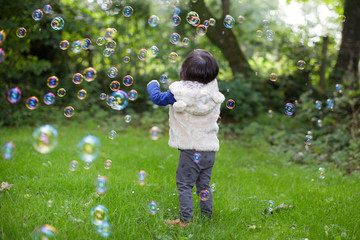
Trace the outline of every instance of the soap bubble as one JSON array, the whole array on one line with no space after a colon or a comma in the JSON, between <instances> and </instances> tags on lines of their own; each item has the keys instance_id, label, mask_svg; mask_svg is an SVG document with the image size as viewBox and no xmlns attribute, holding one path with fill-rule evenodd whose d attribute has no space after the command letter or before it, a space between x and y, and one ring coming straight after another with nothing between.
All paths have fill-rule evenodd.
<instances>
[{"instance_id":1,"label":"soap bubble","mask_svg":"<svg viewBox=\"0 0 360 240\"><path fill-rule=\"evenodd\" d=\"M201 192L200 190L199 196L201 201L206 201L210 198L210 194L212 194L207 190L202 190Z\"/></svg>"},{"instance_id":2,"label":"soap bubble","mask_svg":"<svg viewBox=\"0 0 360 240\"><path fill-rule=\"evenodd\" d=\"M321 110L322 108L322 102L318 100L317 101L316 99L315 104L316 109Z\"/></svg>"},{"instance_id":3,"label":"soap bubble","mask_svg":"<svg viewBox=\"0 0 360 240\"><path fill-rule=\"evenodd\" d=\"M332 112L334 108L334 100L332 99L327 99L327 108L331 110Z\"/></svg>"},{"instance_id":4,"label":"soap bubble","mask_svg":"<svg viewBox=\"0 0 360 240\"><path fill-rule=\"evenodd\" d=\"M105 57L110 57L113 53L115 51L107 48L105 50L104 48L103 55Z\"/></svg>"},{"instance_id":5,"label":"soap bubble","mask_svg":"<svg viewBox=\"0 0 360 240\"><path fill-rule=\"evenodd\" d=\"M109 41L114 38L117 31L115 28L106 28L105 33L105 37L100 37L97 39L101 42L98 42L101 44L97 44L100 46L104 44L105 39Z\"/></svg>"},{"instance_id":6,"label":"soap bubble","mask_svg":"<svg viewBox=\"0 0 360 240\"><path fill-rule=\"evenodd\" d=\"M57 87L58 83L59 83L59 79L55 76L52 76L48 78L47 81L47 85L49 88L53 88Z\"/></svg>"},{"instance_id":7,"label":"soap bubble","mask_svg":"<svg viewBox=\"0 0 360 240\"><path fill-rule=\"evenodd\" d=\"M60 97L64 97L66 94L66 89L62 88L59 88L57 92L57 95Z\"/></svg>"},{"instance_id":8,"label":"soap bubble","mask_svg":"<svg viewBox=\"0 0 360 240\"><path fill-rule=\"evenodd\" d=\"M91 163L89 162L85 162L84 170L85 168L85 170L89 170L91 167Z\"/></svg>"},{"instance_id":9,"label":"soap bubble","mask_svg":"<svg viewBox=\"0 0 360 240\"><path fill-rule=\"evenodd\" d=\"M99 233L102 237L106 237L105 238L110 236L112 231L112 228L109 222L106 221L104 222L98 226L96 226L96 230L98 234Z\"/></svg>"},{"instance_id":10,"label":"soap bubble","mask_svg":"<svg viewBox=\"0 0 360 240\"><path fill-rule=\"evenodd\" d=\"M110 88L112 91L116 91L120 89L120 82L119 82L115 80L116 81L112 81L110 84Z\"/></svg>"},{"instance_id":11,"label":"soap bubble","mask_svg":"<svg viewBox=\"0 0 360 240\"><path fill-rule=\"evenodd\" d=\"M4 30L0 30L0 44L1 44L5 41L6 37L6 34Z\"/></svg>"},{"instance_id":12,"label":"soap bubble","mask_svg":"<svg viewBox=\"0 0 360 240\"><path fill-rule=\"evenodd\" d=\"M131 86L133 83L133 77L130 75L126 75L123 79L123 84L126 86Z\"/></svg>"},{"instance_id":13,"label":"soap bubble","mask_svg":"<svg viewBox=\"0 0 360 240\"><path fill-rule=\"evenodd\" d=\"M43 100L46 105L52 105L55 101L55 95L53 93L49 92L50 93L46 93L44 96Z\"/></svg>"},{"instance_id":14,"label":"soap bubble","mask_svg":"<svg viewBox=\"0 0 360 240\"><path fill-rule=\"evenodd\" d=\"M107 73L108 77L113 78L115 78L116 77L118 73L118 69L115 67L110 67Z\"/></svg>"},{"instance_id":15,"label":"soap bubble","mask_svg":"<svg viewBox=\"0 0 360 240\"><path fill-rule=\"evenodd\" d=\"M21 90L17 87L15 87L13 88L8 91L7 98L10 103L14 104L20 101L21 97Z\"/></svg>"},{"instance_id":16,"label":"soap bubble","mask_svg":"<svg viewBox=\"0 0 360 240\"><path fill-rule=\"evenodd\" d=\"M108 210L105 206L101 205L98 205L92 208L90 213L91 217L91 221L95 226L99 226L105 222L109 221L108 220Z\"/></svg>"},{"instance_id":17,"label":"soap bubble","mask_svg":"<svg viewBox=\"0 0 360 240\"><path fill-rule=\"evenodd\" d=\"M125 56L124 59L124 63L129 63L130 61L130 57L129 56Z\"/></svg>"},{"instance_id":18,"label":"soap bubble","mask_svg":"<svg viewBox=\"0 0 360 240\"><path fill-rule=\"evenodd\" d=\"M110 169L112 166L112 161L109 159L105 161L104 164L105 169Z\"/></svg>"},{"instance_id":19,"label":"soap bubble","mask_svg":"<svg viewBox=\"0 0 360 240\"><path fill-rule=\"evenodd\" d=\"M101 93L99 96L99 99L103 101L104 100L108 97L107 96L105 93Z\"/></svg>"},{"instance_id":20,"label":"soap bubble","mask_svg":"<svg viewBox=\"0 0 360 240\"><path fill-rule=\"evenodd\" d=\"M97 45L100 46L104 45L105 43L105 38L103 37L98 37L96 41Z\"/></svg>"},{"instance_id":21,"label":"soap bubble","mask_svg":"<svg viewBox=\"0 0 360 240\"><path fill-rule=\"evenodd\" d=\"M118 133L114 130L111 130L109 133L109 139L114 140L112 139L116 138L117 134Z\"/></svg>"},{"instance_id":22,"label":"soap bubble","mask_svg":"<svg viewBox=\"0 0 360 240\"><path fill-rule=\"evenodd\" d=\"M263 20L263 27L266 28L270 25L269 24L268 20Z\"/></svg>"},{"instance_id":23,"label":"soap bubble","mask_svg":"<svg viewBox=\"0 0 360 240\"><path fill-rule=\"evenodd\" d=\"M145 49L140 49L139 51L138 58L142 61L146 60L147 50Z\"/></svg>"},{"instance_id":24,"label":"soap bubble","mask_svg":"<svg viewBox=\"0 0 360 240\"><path fill-rule=\"evenodd\" d=\"M21 27L17 29L16 33L17 37L22 38L24 38L26 36L27 32L26 28L22 27Z\"/></svg>"},{"instance_id":25,"label":"soap bubble","mask_svg":"<svg viewBox=\"0 0 360 240\"><path fill-rule=\"evenodd\" d=\"M193 157L193 161L196 163L199 163L201 159L201 154L199 153L194 153Z\"/></svg>"},{"instance_id":26,"label":"soap bubble","mask_svg":"<svg viewBox=\"0 0 360 240\"><path fill-rule=\"evenodd\" d=\"M54 240L57 238L58 232L55 227L51 226L52 225L45 224L45 225L40 227L34 231L32 235L34 240Z\"/></svg>"},{"instance_id":27,"label":"soap bubble","mask_svg":"<svg viewBox=\"0 0 360 240\"><path fill-rule=\"evenodd\" d=\"M108 40L105 44L105 48L111 50L115 50L117 45L115 41L111 39L112 40Z\"/></svg>"},{"instance_id":28,"label":"soap bubble","mask_svg":"<svg viewBox=\"0 0 360 240\"><path fill-rule=\"evenodd\" d=\"M325 168L321 167L318 169L319 178L322 179L326 178L325 177Z\"/></svg>"},{"instance_id":29,"label":"soap bubble","mask_svg":"<svg viewBox=\"0 0 360 240\"><path fill-rule=\"evenodd\" d=\"M33 110L38 107L39 102L38 98L34 96L30 97L26 100L26 107L31 110Z\"/></svg>"},{"instance_id":30,"label":"soap bubble","mask_svg":"<svg viewBox=\"0 0 360 240\"><path fill-rule=\"evenodd\" d=\"M36 21L40 21L43 17L43 13L41 9L37 9L35 10L34 10L32 14L32 18Z\"/></svg>"},{"instance_id":31,"label":"soap bubble","mask_svg":"<svg viewBox=\"0 0 360 240\"><path fill-rule=\"evenodd\" d=\"M190 39L185 37L186 38L183 38L182 42L184 46L186 46L190 43Z\"/></svg>"},{"instance_id":32,"label":"soap bubble","mask_svg":"<svg viewBox=\"0 0 360 240\"><path fill-rule=\"evenodd\" d=\"M90 39L89 38L85 38L84 40L83 38L82 44L82 48L85 49L89 49L91 47L92 43Z\"/></svg>"},{"instance_id":33,"label":"soap bubble","mask_svg":"<svg viewBox=\"0 0 360 240\"><path fill-rule=\"evenodd\" d=\"M238 16L238 21L239 23L243 23L244 19L244 17L242 16Z\"/></svg>"},{"instance_id":34,"label":"soap bubble","mask_svg":"<svg viewBox=\"0 0 360 240\"><path fill-rule=\"evenodd\" d=\"M275 202L273 200L269 200L267 203L266 208L268 211L272 212L275 208Z\"/></svg>"},{"instance_id":35,"label":"soap bubble","mask_svg":"<svg viewBox=\"0 0 360 240\"><path fill-rule=\"evenodd\" d=\"M82 48L82 42L79 40L75 41L74 41L72 45L72 52L77 53L81 52Z\"/></svg>"},{"instance_id":36,"label":"soap bubble","mask_svg":"<svg viewBox=\"0 0 360 240\"><path fill-rule=\"evenodd\" d=\"M172 16L170 21L173 26L176 26L180 25L181 21L181 20L180 16L176 15L174 15Z\"/></svg>"},{"instance_id":37,"label":"soap bubble","mask_svg":"<svg viewBox=\"0 0 360 240\"><path fill-rule=\"evenodd\" d=\"M110 9L112 5L112 1L110 0L103 0L100 6L102 10L105 10L106 11Z\"/></svg>"},{"instance_id":38,"label":"soap bubble","mask_svg":"<svg viewBox=\"0 0 360 240\"><path fill-rule=\"evenodd\" d=\"M297 67L299 70L303 70L305 68L306 62L302 60L299 60L297 63Z\"/></svg>"},{"instance_id":39,"label":"soap bubble","mask_svg":"<svg viewBox=\"0 0 360 240\"><path fill-rule=\"evenodd\" d=\"M35 129L33 133L32 132L33 147L39 152L43 154L49 153L50 152L57 146L58 140L58 133L56 129L53 126L49 125L44 125Z\"/></svg>"},{"instance_id":40,"label":"soap bubble","mask_svg":"<svg viewBox=\"0 0 360 240\"><path fill-rule=\"evenodd\" d=\"M82 74L80 73L75 73L72 78L73 83L77 84L81 84L84 78Z\"/></svg>"},{"instance_id":41,"label":"soap bubble","mask_svg":"<svg viewBox=\"0 0 360 240\"><path fill-rule=\"evenodd\" d=\"M134 101L137 99L138 95L137 91L133 89L128 92L128 96L129 100Z\"/></svg>"},{"instance_id":42,"label":"soap bubble","mask_svg":"<svg viewBox=\"0 0 360 240\"><path fill-rule=\"evenodd\" d=\"M211 27L215 26L216 22L217 21L213 18L210 18L209 21L210 26L213 26Z\"/></svg>"},{"instance_id":43,"label":"soap bubble","mask_svg":"<svg viewBox=\"0 0 360 240\"><path fill-rule=\"evenodd\" d=\"M106 102L109 106L113 106L115 101L115 97L111 96L109 96L106 98Z\"/></svg>"},{"instance_id":44,"label":"soap bubble","mask_svg":"<svg viewBox=\"0 0 360 240\"><path fill-rule=\"evenodd\" d=\"M130 6L125 6L122 11L122 12L125 17L131 17L133 13L134 12L132 7Z\"/></svg>"},{"instance_id":45,"label":"soap bubble","mask_svg":"<svg viewBox=\"0 0 360 240\"><path fill-rule=\"evenodd\" d=\"M318 127L322 127L322 120L320 119L318 119L317 123Z\"/></svg>"},{"instance_id":46,"label":"soap bubble","mask_svg":"<svg viewBox=\"0 0 360 240\"><path fill-rule=\"evenodd\" d=\"M52 200L48 200L47 205L47 207L52 207L53 203L53 201Z\"/></svg>"},{"instance_id":47,"label":"soap bubble","mask_svg":"<svg viewBox=\"0 0 360 240\"><path fill-rule=\"evenodd\" d=\"M69 41L66 40L62 40L59 45L59 46L61 50L64 50L68 49L68 48L70 44L69 45Z\"/></svg>"},{"instance_id":48,"label":"soap bubble","mask_svg":"<svg viewBox=\"0 0 360 240\"><path fill-rule=\"evenodd\" d=\"M312 135L310 134L306 134L305 137L305 141L304 139L305 144L309 146L310 144L311 146Z\"/></svg>"},{"instance_id":49,"label":"soap bubble","mask_svg":"<svg viewBox=\"0 0 360 240\"><path fill-rule=\"evenodd\" d=\"M97 137L90 135L88 135L80 140L77 146L77 151L80 158L85 162L92 162L97 159L97 158L100 153L101 144L99 139Z\"/></svg>"},{"instance_id":50,"label":"soap bubble","mask_svg":"<svg viewBox=\"0 0 360 240\"><path fill-rule=\"evenodd\" d=\"M13 154L14 156L15 148L15 144L12 142L10 141L6 143L2 146L1 150L2 154L2 156L4 159L8 159L12 158Z\"/></svg>"},{"instance_id":51,"label":"soap bubble","mask_svg":"<svg viewBox=\"0 0 360 240\"><path fill-rule=\"evenodd\" d=\"M178 33L173 33L171 34L169 39L172 44L178 44L180 40L181 37L180 36Z\"/></svg>"},{"instance_id":52,"label":"soap bubble","mask_svg":"<svg viewBox=\"0 0 360 240\"><path fill-rule=\"evenodd\" d=\"M270 75L270 79L272 82L276 82L277 80L277 74L275 73L271 73Z\"/></svg>"},{"instance_id":53,"label":"soap bubble","mask_svg":"<svg viewBox=\"0 0 360 240\"><path fill-rule=\"evenodd\" d=\"M156 57L159 53L159 48L157 46L153 46L151 47L150 47L149 51L149 55L152 57Z\"/></svg>"},{"instance_id":54,"label":"soap bubble","mask_svg":"<svg viewBox=\"0 0 360 240\"><path fill-rule=\"evenodd\" d=\"M155 201L151 201L148 205L148 210L150 214L155 215L158 211L158 205Z\"/></svg>"},{"instance_id":55,"label":"soap bubble","mask_svg":"<svg viewBox=\"0 0 360 240\"><path fill-rule=\"evenodd\" d=\"M340 22L342 22L342 23L346 21L346 16L342 15L339 16Z\"/></svg>"},{"instance_id":56,"label":"soap bubble","mask_svg":"<svg viewBox=\"0 0 360 240\"><path fill-rule=\"evenodd\" d=\"M122 110L126 108L129 102L128 96L127 93L121 90L120 90L113 92L111 96L114 97L114 100L111 106L112 109L117 110Z\"/></svg>"},{"instance_id":57,"label":"soap bubble","mask_svg":"<svg viewBox=\"0 0 360 240\"><path fill-rule=\"evenodd\" d=\"M74 160L70 162L70 166L69 167L70 171L71 171L73 172L77 170L78 166L78 161Z\"/></svg>"},{"instance_id":58,"label":"soap bubble","mask_svg":"<svg viewBox=\"0 0 360 240\"><path fill-rule=\"evenodd\" d=\"M229 99L226 103L226 107L229 109L233 109L235 106L235 101L233 99Z\"/></svg>"},{"instance_id":59,"label":"soap bubble","mask_svg":"<svg viewBox=\"0 0 360 240\"><path fill-rule=\"evenodd\" d=\"M89 67L85 69L83 74L85 78L85 80L89 82L93 81L96 77L96 70L94 69L95 68Z\"/></svg>"},{"instance_id":60,"label":"soap bubble","mask_svg":"<svg viewBox=\"0 0 360 240\"><path fill-rule=\"evenodd\" d=\"M224 21L224 26L229 29L233 27L235 23L235 19L230 15L226 15Z\"/></svg>"},{"instance_id":61,"label":"soap bubble","mask_svg":"<svg viewBox=\"0 0 360 240\"><path fill-rule=\"evenodd\" d=\"M130 123L132 119L131 115L125 115L124 118L125 123Z\"/></svg>"},{"instance_id":62,"label":"soap bubble","mask_svg":"<svg viewBox=\"0 0 360 240\"><path fill-rule=\"evenodd\" d=\"M50 14L52 11L52 6L50 4L46 4L43 8L43 10L45 14Z\"/></svg>"},{"instance_id":63,"label":"soap bubble","mask_svg":"<svg viewBox=\"0 0 360 240\"><path fill-rule=\"evenodd\" d=\"M63 18L59 17L55 17L51 22L51 27L55 30L61 30L64 26L65 22L64 22Z\"/></svg>"},{"instance_id":64,"label":"soap bubble","mask_svg":"<svg viewBox=\"0 0 360 240\"><path fill-rule=\"evenodd\" d=\"M77 93L77 95L78 99L82 100L86 98L87 94L87 91L84 89L80 89Z\"/></svg>"},{"instance_id":65,"label":"soap bubble","mask_svg":"<svg viewBox=\"0 0 360 240\"><path fill-rule=\"evenodd\" d=\"M178 54L175 52L171 52L168 56L168 58L171 63L175 63L176 62L178 58Z\"/></svg>"},{"instance_id":66,"label":"soap bubble","mask_svg":"<svg viewBox=\"0 0 360 240\"><path fill-rule=\"evenodd\" d=\"M137 175L137 180L139 185L142 186L146 184L146 180L147 174L144 170L140 170L138 174Z\"/></svg>"},{"instance_id":67,"label":"soap bubble","mask_svg":"<svg viewBox=\"0 0 360 240\"><path fill-rule=\"evenodd\" d=\"M159 128L155 126L151 128L150 131L150 136L152 140L157 140L159 137L158 132L159 134Z\"/></svg>"},{"instance_id":68,"label":"soap bubble","mask_svg":"<svg viewBox=\"0 0 360 240\"><path fill-rule=\"evenodd\" d=\"M256 35L259 39L262 35L262 31L261 30L257 30L256 33Z\"/></svg>"},{"instance_id":69,"label":"soap bubble","mask_svg":"<svg viewBox=\"0 0 360 240\"><path fill-rule=\"evenodd\" d=\"M96 192L99 194L104 194L108 189L107 181L106 177L102 176L98 176L94 183Z\"/></svg>"},{"instance_id":70,"label":"soap bubble","mask_svg":"<svg viewBox=\"0 0 360 240\"><path fill-rule=\"evenodd\" d=\"M179 15L181 13L181 9L177 7L174 7L172 12L174 16L175 15Z\"/></svg>"},{"instance_id":71,"label":"soap bubble","mask_svg":"<svg viewBox=\"0 0 360 240\"><path fill-rule=\"evenodd\" d=\"M274 37L274 32L271 30L267 30L265 33L265 38L269 41L273 41Z\"/></svg>"},{"instance_id":72,"label":"soap bubble","mask_svg":"<svg viewBox=\"0 0 360 240\"><path fill-rule=\"evenodd\" d=\"M202 24L198 26L196 30L198 35L202 36L206 34L207 30L207 26L206 28L204 24L203 26Z\"/></svg>"},{"instance_id":73,"label":"soap bubble","mask_svg":"<svg viewBox=\"0 0 360 240\"><path fill-rule=\"evenodd\" d=\"M293 115L295 112L295 105L291 103L286 103L284 110L285 108L285 114L288 115Z\"/></svg>"},{"instance_id":74,"label":"soap bubble","mask_svg":"<svg viewBox=\"0 0 360 240\"><path fill-rule=\"evenodd\" d=\"M159 17L155 15L152 15L148 20L148 24L152 27L156 27L159 23Z\"/></svg>"},{"instance_id":75,"label":"soap bubble","mask_svg":"<svg viewBox=\"0 0 360 240\"><path fill-rule=\"evenodd\" d=\"M5 52L1 47L0 50L0 63L2 63L4 61L5 57Z\"/></svg>"},{"instance_id":76,"label":"soap bubble","mask_svg":"<svg viewBox=\"0 0 360 240\"><path fill-rule=\"evenodd\" d=\"M73 116L75 111L73 107L72 106L68 106L64 108L64 114L67 118L68 116L68 118Z\"/></svg>"},{"instance_id":77,"label":"soap bubble","mask_svg":"<svg viewBox=\"0 0 360 240\"><path fill-rule=\"evenodd\" d=\"M165 83L168 78L166 74L162 74L159 79L161 83Z\"/></svg>"},{"instance_id":78,"label":"soap bubble","mask_svg":"<svg viewBox=\"0 0 360 240\"><path fill-rule=\"evenodd\" d=\"M335 88L338 93L342 93L343 92L342 87L342 85L341 84L337 84L336 83Z\"/></svg>"},{"instance_id":79,"label":"soap bubble","mask_svg":"<svg viewBox=\"0 0 360 240\"><path fill-rule=\"evenodd\" d=\"M215 192L216 190L216 184L214 183L213 182L210 186L210 188L211 192Z\"/></svg>"},{"instance_id":80,"label":"soap bubble","mask_svg":"<svg viewBox=\"0 0 360 240\"><path fill-rule=\"evenodd\" d=\"M197 12L191 11L187 14L186 18L187 22L192 25L196 25L199 21L199 16Z\"/></svg>"}]
</instances>

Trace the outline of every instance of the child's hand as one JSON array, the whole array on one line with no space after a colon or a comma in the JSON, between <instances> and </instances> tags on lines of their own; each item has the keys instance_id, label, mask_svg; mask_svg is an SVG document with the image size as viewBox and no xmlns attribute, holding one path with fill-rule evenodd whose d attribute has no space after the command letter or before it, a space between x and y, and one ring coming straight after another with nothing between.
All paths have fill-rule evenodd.
<instances>
[{"instance_id":1,"label":"child's hand","mask_svg":"<svg viewBox=\"0 0 360 240\"><path fill-rule=\"evenodd\" d=\"M159 84L158 80L154 80L150 81L147 85L148 87L151 83L156 82L159 87L160 87L160 82Z\"/></svg>"}]
</instances>

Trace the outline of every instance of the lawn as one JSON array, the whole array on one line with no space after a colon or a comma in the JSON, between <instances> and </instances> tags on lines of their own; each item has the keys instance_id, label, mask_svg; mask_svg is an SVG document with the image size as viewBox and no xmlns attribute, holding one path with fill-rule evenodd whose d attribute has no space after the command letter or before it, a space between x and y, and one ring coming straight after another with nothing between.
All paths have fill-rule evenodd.
<instances>
[{"instance_id":1,"label":"lawn","mask_svg":"<svg viewBox=\"0 0 360 240\"><path fill-rule=\"evenodd\" d=\"M13 141L16 146L14 155L9 161L0 157L0 182L5 181L13 185L10 190L0 192L0 239L31 239L33 231L44 224L50 224L58 230L58 239L104 239L95 230L90 220L90 212L93 207L100 204L108 209L112 232L108 239L304 239L360 239L360 179L359 174L347 175L333 167L326 168L326 177L320 180L317 169L321 166L315 165L298 165L289 162L290 156L280 153L273 147L258 139L221 139L221 148L218 152L211 182L215 183L213 220L199 219L186 228L165 226L164 220L178 218L177 190L175 183L175 174L179 151L166 146L168 138L165 130L157 141L150 139L148 130L134 128L130 126L120 131L115 139L108 139L110 129L99 127L92 128L87 127L54 125L59 133L59 144L50 154L41 154L35 151L32 145L31 134L34 128L26 127L16 129L1 127L0 132L2 146L8 141ZM98 137L102 144L101 155L91 166L89 170L84 169L85 164L80 160L76 152L76 145L83 137L90 134ZM106 176L109 188L105 194L100 195L95 192L94 183L98 175ZM282 203L295 207L268 214L262 214L269 200L275 201L276 206ZM136 176L141 169L148 173L145 186L138 185ZM157 202L159 210L155 215L150 214L147 206L152 201ZM69 165L72 160L77 160L80 164L76 171L69 171ZM199 217L198 197L194 195L195 217ZM112 168L104 169L104 162L108 159L112 160ZM53 203L48 207L49 199Z\"/></svg>"}]
</instances>

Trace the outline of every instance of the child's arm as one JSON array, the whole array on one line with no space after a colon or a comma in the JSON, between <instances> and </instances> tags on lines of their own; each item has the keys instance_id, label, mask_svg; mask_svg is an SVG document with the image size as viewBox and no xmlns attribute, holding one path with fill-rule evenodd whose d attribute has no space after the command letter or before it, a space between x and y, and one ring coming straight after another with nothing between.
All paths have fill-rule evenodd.
<instances>
[{"instance_id":1,"label":"child's arm","mask_svg":"<svg viewBox=\"0 0 360 240\"><path fill-rule=\"evenodd\" d=\"M160 85L158 81L156 80L151 80L147 85L147 90L152 101L156 104L162 106L166 106L166 105L175 103L176 101L173 95L170 90L163 92L160 91Z\"/></svg>"}]
</instances>

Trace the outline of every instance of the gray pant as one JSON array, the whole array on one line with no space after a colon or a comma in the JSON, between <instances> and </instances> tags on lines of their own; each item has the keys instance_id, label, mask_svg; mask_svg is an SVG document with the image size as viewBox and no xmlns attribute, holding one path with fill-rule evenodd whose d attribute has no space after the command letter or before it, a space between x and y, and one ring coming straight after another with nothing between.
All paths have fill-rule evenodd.
<instances>
[{"instance_id":1,"label":"gray pant","mask_svg":"<svg viewBox=\"0 0 360 240\"><path fill-rule=\"evenodd\" d=\"M215 162L215 152L202 151L188 150L181 150L180 154L178 167L176 173L176 183L178 190L178 196L180 207L180 218L183 222L187 222L191 220L193 213L193 197L192 190L194 185L196 184L196 192L198 196L202 190L207 190L209 194L207 200L204 201L200 200L200 205L201 213L207 217L211 218L212 214L212 208L213 202L212 193L210 188L209 183L211 179L212 169ZM200 160L197 162L198 158L194 159L194 154L199 152L200 156Z\"/></svg>"}]
</instances>

